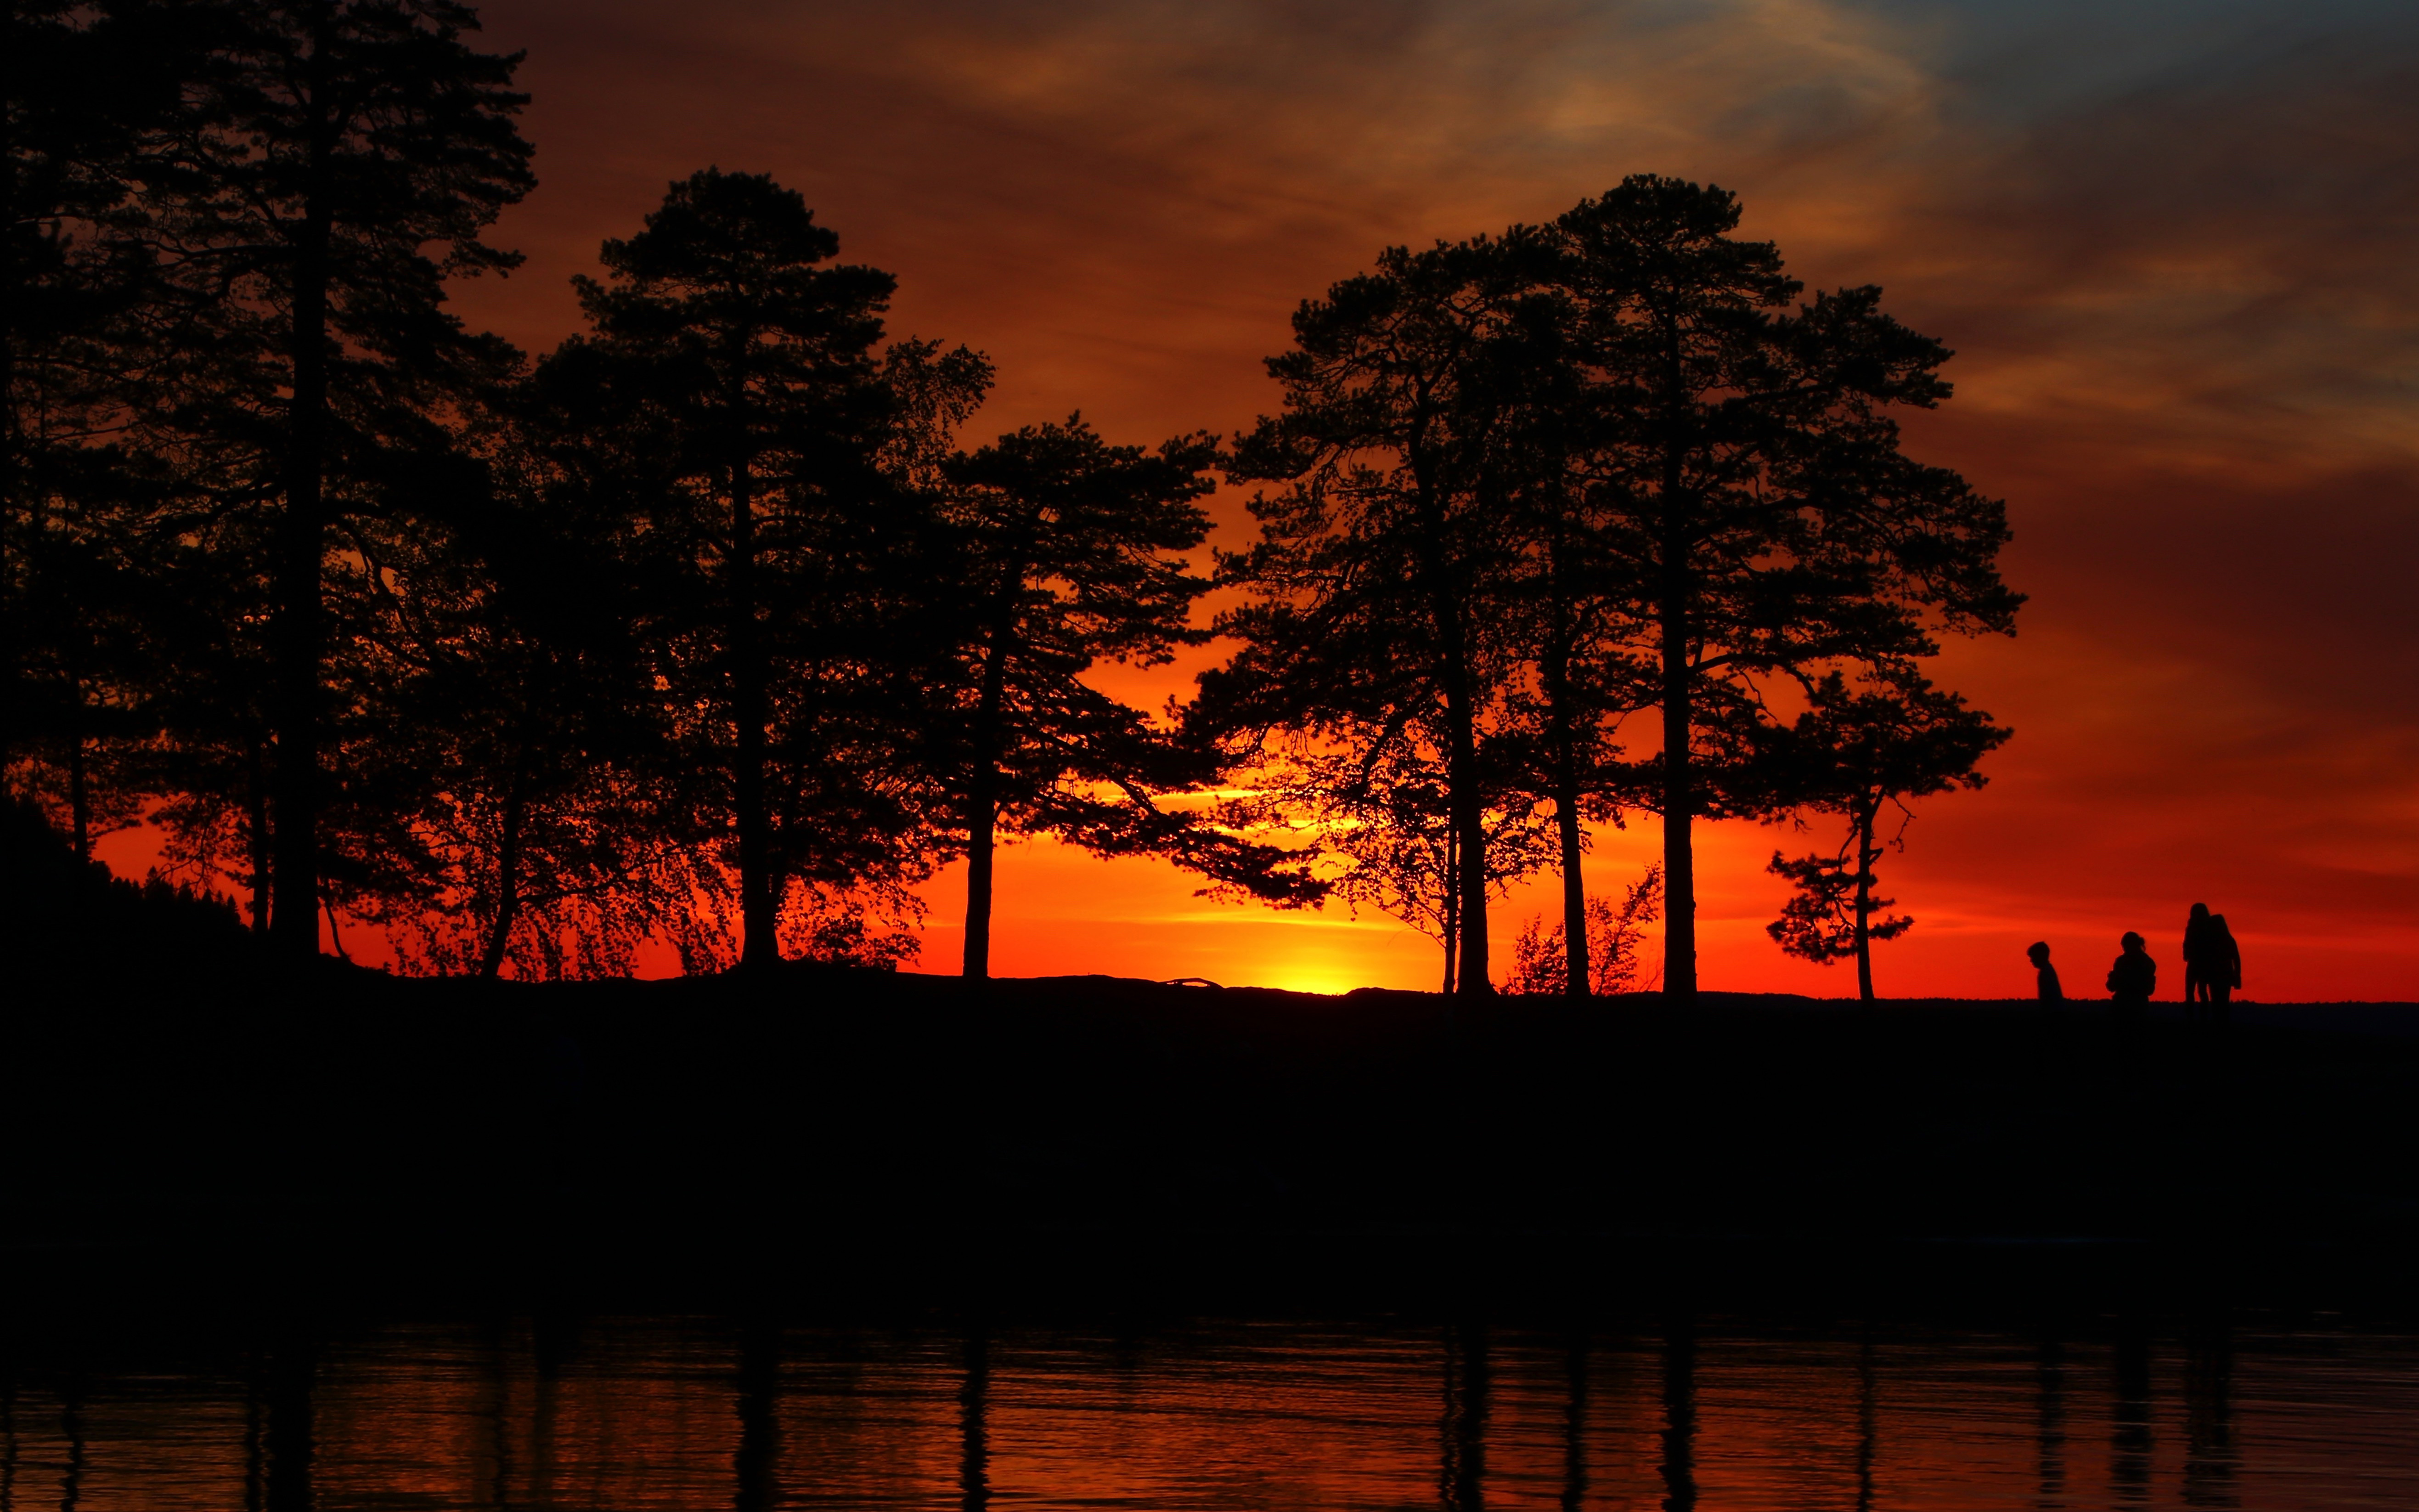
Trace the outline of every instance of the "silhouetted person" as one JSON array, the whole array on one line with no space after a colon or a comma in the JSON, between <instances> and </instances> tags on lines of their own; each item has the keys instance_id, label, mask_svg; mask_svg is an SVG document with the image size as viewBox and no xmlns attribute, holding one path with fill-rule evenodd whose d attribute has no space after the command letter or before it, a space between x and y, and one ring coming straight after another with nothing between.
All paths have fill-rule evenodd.
<instances>
[{"instance_id":1,"label":"silhouetted person","mask_svg":"<svg viewBox=\"0 0 2419 1512\"><path fill-rule=\"evenodd\" d=\"M2121 1006L2137 1008L2147 1004L2156 990L2156 963L2147 954L2144 938L2138 933L2127 932L2120 938L2121 953L2116 960L2106 977L2106 987L2115 1002Z\"/></svg>"},{"instance_id":2,"label":"silhouetted person","mask_svg":"<svg viewBox=\"0 0 2419 1512\"><path fill-rule=\"evenodd\" d=\"M2050 960L2050 947L2044 942L2037 942L2027 948L2026 953L2037 971L2037 995L2040 1001L2046 1004L2064 1001L2061 984L2057 974Z\"/></svg>"},{"instance_id":3,"label":"silhouetted person","mask_svg":"<svg viewBox=\"0 0 2419 1512\"><path fill-rule=\"evenodd\" d=\"M2186 965L2185 998L2190 1005L2211 1005L2210 1010L2190 1009L2195 1017L2209 1020L2222 1019L2232 991L2241 986L2241 964L2239 949L2223 916L2211 914L2205 903L2196 903L2191 909L2184 935L2183 950Z\"/></svg>"}]
</instances>

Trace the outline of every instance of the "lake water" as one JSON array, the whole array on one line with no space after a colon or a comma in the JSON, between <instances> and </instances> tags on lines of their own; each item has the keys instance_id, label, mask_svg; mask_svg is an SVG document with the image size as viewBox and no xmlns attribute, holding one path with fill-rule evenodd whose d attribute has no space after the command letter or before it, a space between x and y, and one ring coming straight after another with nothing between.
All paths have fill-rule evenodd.
<instances>
[{"instance_id":1,"label":"lake water","mask_svg":"<svg viewBox=\"0 0 2419 1512\"><path fill-rule=\"evenodd\" d=\"M2419 1504L2419 1339L2329 1327L2075 1328L2073 1336L1760 1328L1718 1320L1588 1338L1503 1328L1203 1322L1117 1334L1030 1328L814 1331L676 1318L324 1329L309 1343L20 1350L8 1362L0 1509L848 1508L1589 1508L2409 1507Z\"/></svg>"}]
</instances>

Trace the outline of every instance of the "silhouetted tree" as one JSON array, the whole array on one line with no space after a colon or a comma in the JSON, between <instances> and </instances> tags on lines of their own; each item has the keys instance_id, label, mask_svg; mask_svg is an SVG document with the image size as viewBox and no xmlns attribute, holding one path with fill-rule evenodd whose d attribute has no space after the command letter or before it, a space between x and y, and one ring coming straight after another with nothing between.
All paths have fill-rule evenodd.
<instances>
[{"instance_id":1,"label":"silhouetted tree","mask_svg":"<svg viewBox=\"0 0 2419 1512\"><path fill-rule=\"evenodd\" d=\"M1457 991L1467 876L1474 870L1488 897L1501 896L1510 883L1533 872L1552 856L1553 837L1533 798L1511 788L1480 813L1485 850L1474 865L1454 819L1442 741L1430 721L1380 732L1351 721L1330 720L1315 732L1294 731L1266 744L1247 779L1249 790L1222 803L1217 815L1240 832L1286 836L1330 892L1357 910L1365 905L1409 924L1438 942L1443 953L1442 992Z\"/></svg>"},{"instance_id":2,"label":"silhouetted tree","mask_svg":"<svg viewBox=\"0 0 2419 1512\"><path fill-rule=\"evenodd\" d=\"M1666 833L1666 992L1687 1000L1696 988L1692 820L1759 805L1752 784L1730 785L1725 768L1743 769L1769 730L1756 679L1772 673L1810 681L1834 664L1896 665L1934 650L1936 629L2010 632L2020 597L1999 582L1995 554L2008 537L2002 505L1976 495L1957 474L1903 457L1889 406L1934 407L1950 392L1935 373L1949 352L1882 314L1875 287L1839 290L1790 312L1798 291L1772 244L1737 240L1738 202L1723 190L1641 175L1575 208L1557 223L1592 400L1583 476L1601 518L1596 539L1626 578L1640 611L1630 655L1662 717L1662 751L1640 772L1641 798L1663 814Z\"/></svg>"},{"instance_id":3,"label":"silhouetted tree","mask_svg":"<svg viewBox=\"0 0 2419 1512\"><path fill-rule=\"evenodd\" d=\"M266 548L267 562L231 547L222 556L229 571L266 570L270 582L270 710L274 732L271 933L286 960L316 955L322 873L349 872L359 882L383 860L366 844L336 861L322 819L334 809L367 816L382 804L368 779L330 786L331 736L354 720L328 661L345 623L376 609L331 602L331 594L377 595L380 534L464 486L445 421L465 394L501 377L512 358L501 342L470 334L442 308L446 277L510 269L518 259L479 239L498 212L530 188L529 149L512 119L527 98L509 88L519 57L479 53L465 40L476 13L454 0L230 0L216 8L225 25L186 105L171 155L144 189L152 244L184 296L175 340L184 361L153 424L177 440L186 475L212 490L215 533ZM244 532L228 515L266 509L266 528Z\"/></svg>"},{"instance_id":4,"label":"silhouetted tree","mask_svg":"<svg viewBox=\"0 0 2419 1512\"><path fill-rule=\"evenodd\" d=\"M1102 661L1163 666L1179 647L1206 642L1210 633L1190 624L1191 608L1211 582L1190 573L1180 554L1200 547L1210 523L1198 501L1215 487L1206 472L1222 458L1213 437L1176 437L1154 451L1108 445L1077 415L1064 424L1024 428L948 465L968 624L959 697L946 709L963 754L945 766L969 857L963 975L988 976L995 833L1053 833L1102 855L1159 853L1278 901L1298 901L1315 891L1286 857L1238 843L1188 813L1162 809L1153 795L1214 780L1216 764L1084 679Z\"/></svg>"},{"instance_id":5,"label":"silhouetted tree","mask_svg":"<svg viewBox=\"0 0 2419 1512\"><path fill-rule=\"evenodd\" d=\"M0 463L0 761L15 784L53 804L83 855L98 831L128 821L139 804L131 761L149 727L140 611L153 597L146 528L162 486L150 459L126 443L131 385L148 363L139 311L159 290L156 264L143 239L139 190L156 169L161 131L174 118L181 82L198 59L191 11L132 0L79 5L39 1L9 6L0 68L5 69L5 239L0 247L0 416L7 429Z\"/></svg>"},{"instance_id":6,"label":"silhouetted tree","mask_svg":"<svg viewBox=\"0 0 2419 1512\"><path fill-rule=\"evenodd\" d=\"M1586 901L1585 927L1590 938L1584 958L1592 966L1585 992L1604 995L1636 990L1642 971L1643 927L1661 918L1662 893L1660 864L1651 864L1639 882L1629 885L1620 904L1601 896ZM1533 916L1517 938L1513 969L1504 991L1523 995L1564 995L1569 992L1565 969L1571 955L1562 935L1565 924L1547 928L1541 918Z\"/></svg>"},{"instance_id":7,"label":"silhouetted tree","mask_svg":"<svg viewBox=\"0 0 2419 1512\"><path fill-rule=\"evenodd\" d=\"M1492 788L1481 751L1509 676L1506 649L1495 632L1515 547L1505 522L1505 378L1499 362L1522 285L1519 259L1484 239L1416 253L1389 248L1374 271L1339 284L1294 316L1295 349L1268 362L1285 392L1285 409L1239 440L1233 476L1280 486L1252 498L1260 542L1225 563L1226 580L1251 589L1252 601L1221 616L1219 629L1247 642L1230 666L1203 678L1200 721L1251 747L1274 728L1395 746L1431 731L1441 748L1441 791L1457 855L1484 856ZM1486 921L1489 868L1465 865L1456 872L1457 990L1490 993Z\"/></svg>"},{"instance_id":8,"label":"silhouetted tree","mask_svg":"<svg viewBox=\"0 0 2419 1512\"><path fill-rule=\"evenodd\" d=\"M269 661L268 630L271 618L270 578L257 566L266 558L266 532L239 528L268 522L250 517L229 520L229 528L156 554L150 584L156 594L145 609L149 671L147 702L153 724L165 735L142 750L140 789L162 797L149 816L164 834L163 857L202 882L223 878L249 897L245 911L254 933L267 934L271 921L271 785L275 756L273 716L262 667Z\"/></svg>"},{"instance_id":9,"label":"silhouetted tree","mask_svg":"<svg viewBox=\"0 0 2419 1512\"><path fill-rule=\"evenodd\" d=\"M1508 689L1507 727L1498 745L1517 754L1507 779L1553 805L1564 917L1551 937L1560 941L1563 991L1575 996L1604 991L1594 964L1601 909L1588 899L1581 869L1588 824L1618 820L1620 782L1613 734L1621 718L1642 702L1635 669L1622 654L1638 612L1628 578L1602 540L1604 492L1586 486L1580 463L1592 424L1569 338L1576 325L1570 301L1534 251L1537 234L1517 226L1505 239L1540 265L1539 285L1519 300L1517 334L1498 357L1510 429L1500 468L1509 503L1506 521L1519 548L1508 587L1507 623L1524 671Z\"/></svg>"},{"instance_id":10,"label":"silhouetted tree","mask_svg":"<svg viewBox=\"0 0 2419 1512\"><path fill-rule=\"evenodd\" d=\"M604 245L609 281L578 283L595 336L569 343L548 362L555 383L582 383L631 472L654 491L645 532L677 640L663 665L695 764L716 773L740 898L743 965L758 968L778 959L782 900L793 882L813 891L913 878L931 855L910 843L920 832L909 748L919 694L913 676L932 556L930 505L899 456L924 416L963 412L989 380L978 357L885 364L875 350L893 278L871 267L825 266L840 245L796 194L766 177L708 169L674 185L638 236Z\"/></svg>"},{"instance_id":11,"label":"silhouetted tree","mask_svg":"<svg viewBox=\"0 0 2419 1512\"><path fill-rule=\"evenodd\" d=\"M593 445L534 382L478 429L493 489L424 551L393 566L395 612L380 629L396 679L393 723L414 764L440 775L415 819L427 842L424 894L375 908L408 968L500 973L508 962L521 979L626 974L640 942L657 932L699 953L686 934L701 887L681 825L687 810L655 671L660 608L650 602L626 480L611 476L612 450Z\"/></svg>"},{"instance_id":12,"label":"silhouetted tree","mask_svg":"<svg viewBox=\"0 0 2419 1512\"><path fill-rule=\"evenodd\" d=\"M1875 896L1875 866L1886 847L1875 836L1880 810L1894 804L1911 819L1905 801L1959 787L1980 788L1988 779L1975 768L1981 757L2010 738L2011 732L1993 725L1987 714L1967 707L1961 696L1934 688L1909 668L1853 690L1836 671L1816 686L1810 708L1796 720L1786 747L1795 790L1808 806L1846 819L1847 834L1839 852L1788 858L1776 851L1768 870L1790 880L1797 890L1768 932L1786 952L1826 965L1846 957L1857 961L1860 998L1873 1000L1870 943L1897 937L1913 926L1914 918L1887 915L1895 901ZM1895 842L1903 845L1903 821Z\"/></svg>"}]
</instances>

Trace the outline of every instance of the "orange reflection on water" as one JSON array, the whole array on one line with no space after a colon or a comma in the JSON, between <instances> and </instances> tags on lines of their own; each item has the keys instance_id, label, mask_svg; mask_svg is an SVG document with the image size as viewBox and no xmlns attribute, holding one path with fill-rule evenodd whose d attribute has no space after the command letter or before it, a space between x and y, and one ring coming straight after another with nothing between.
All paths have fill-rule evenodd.
<instances>
[{"instance_id":1,"label":"orange reflection on water","mask_svg":"<svg viewBox=\"0 0 2419 1512\"><path fill-rule=\"evenodd\" d=\"M19 1372L7 1394L0 1508L593 1508L980 1506L1189 1508L1826 1508L2183 1505L2332 1507L2409 1504L2419 1496L2419 1462L2406 1433L2419 1396L2411 1339L2372 1335L2230 1339L2221 1326L2067 1343L1996 1335L1808 1335L1707 1329L1595 1339L1456 1329L1202 1325L1134 1338L1022 1330L998 1335L743 1328L652 1319L543 1331L410 1326L318 1347L308 1365L290 1349L253 1353L230 1371Z\"/></svg>"}]
</instances>

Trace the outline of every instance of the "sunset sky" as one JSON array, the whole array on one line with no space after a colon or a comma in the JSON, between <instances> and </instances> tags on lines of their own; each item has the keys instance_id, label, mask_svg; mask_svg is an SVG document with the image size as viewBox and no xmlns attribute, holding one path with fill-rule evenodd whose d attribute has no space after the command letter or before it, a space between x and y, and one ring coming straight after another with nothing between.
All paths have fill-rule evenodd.
<instances>
[{"instance_id":1,"label":"sunset sky","mask_svg":"<svg viewBox=\"0 0 2419 1512\"><path fill-rule=\"evenodd\" d=\"M1276 401L1260 359L1284 347L1290 310L1393 243L1454 239L1547 218L1639 171L1720 183L1811 285L1880 283L1893 314L1956 348L1954 401L1909 424L1910 450L2006 500L2016 537L2003 567L2030 599L2015 640L1953 646L1938 675L2016 730L1983 791L1928 801L1883 875L1918 927L1878 956L1884 995L2010 995L2030 991L2024 944L2049 939L2072 990L2096 992L2120 931L2145 932L2176 995L2185 909L2203 900L2233 920L2251 998L2419 997L2419 10L2405 0L1194 0L1088 4L496 0L483 7L490 45L523 49L540 187L493 238L529 255L522 271L459 289L465 317L539 353L578 327L568 281L695 167L767 172L802 192L855 260L900 276L891 331L973 345L997 363L999 387L967 440L1081 410L1115 441L1244 426ZM1098 861L1040 843L1002 856L995 972L1098 972L1316 988L1434 985L1437 948L1387 918L1210 904L1165 866ZM1853 974L1786 960L1763 933L1783 893L1764 859L1809 839L1742 824L1703 832L1703 981L1707 988L1853 993ZM1660 842L1644 816L1601 838L1588 867L1595 887L1631 881ZM925 969L954 968L963 869L934 883ZM1497 907L1498 949L1551 897L1548 876ZM1149 703L1186 687L1200 659L1132 687ZM1223 497L1219 541L1242 540L1240 499Z\"/></svg>"}]
</instances>

